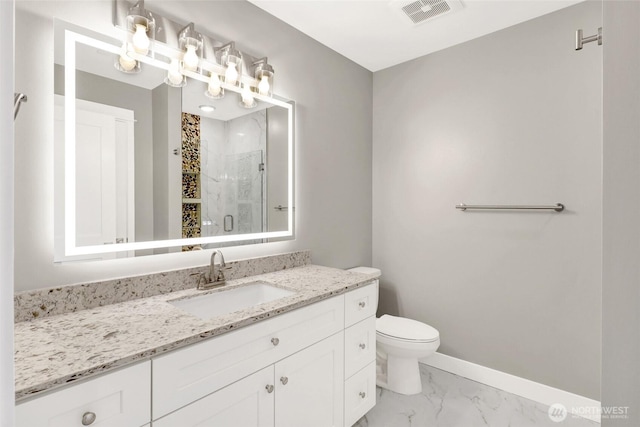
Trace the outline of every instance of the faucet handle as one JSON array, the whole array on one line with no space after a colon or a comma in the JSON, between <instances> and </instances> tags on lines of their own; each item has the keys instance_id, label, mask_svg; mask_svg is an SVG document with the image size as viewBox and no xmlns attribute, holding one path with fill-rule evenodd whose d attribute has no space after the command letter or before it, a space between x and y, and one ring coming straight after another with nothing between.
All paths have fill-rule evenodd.
<instances>
[{"instance_id":1,"label":"faucet handle","mask_svg":"<svg viewBox=\"0 0 640 427\"><path fill-rule=\"evenodd\" d=\"M208 281L205 273L198 273L197 285L196 289L201 290L201 289L205 289L207 284L210 282ZM190 275L194 276L196 273Z\"/></svg>"}]
</instances>

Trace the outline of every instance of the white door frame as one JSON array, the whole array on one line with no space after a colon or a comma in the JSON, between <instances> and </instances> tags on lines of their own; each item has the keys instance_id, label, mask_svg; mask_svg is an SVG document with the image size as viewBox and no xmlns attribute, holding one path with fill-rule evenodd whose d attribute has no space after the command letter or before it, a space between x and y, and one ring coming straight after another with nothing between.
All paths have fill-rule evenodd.
<instances>
[{"instance_id":1,"label":"white door frame","mask_svg":"<svg viewBox=\"0 0 640 427\"><path fill-rule=\"evenodd\" d=\"M122 235L128 242L133 242L135 238L135 172L134 127L135 118L133 111L104 104L77 99L76 104L77 110L108 115L115 118L116 126L122 125L122 130L127 136L126 148L127 152L127 233ZM69 257L64 255L64 241L59 243L58 239L63 239L65 234L64 204L63 200L55 199L55 205L62 204L54 209L57 214L54 231L56 238L55 262L94 259L107 259L134 256L134 250L110 256L100 255ZM55 188L64 189L64 170L55 170ZM55 108L64 110L64 96L56 94L54 98ZM57 154L64 153L64 141L55 141Z\"/></svg>"},{"instance_id":2,"label":"white door frame","mask_svg":"<svg viewBox=\"0 0 640 427\"><path fill-rule=\"evenodd\" d=\"M14 407L15 401L13 332L14 334L14 238L14 130L13 105L14 79L14 0L0 0L0 51L3 59L0 63L0 135L4 135L0 140L0 198L0 266L0 426L14 426ZM23 108L23 112L28 108Z\"/></svg>"}]
</instances>

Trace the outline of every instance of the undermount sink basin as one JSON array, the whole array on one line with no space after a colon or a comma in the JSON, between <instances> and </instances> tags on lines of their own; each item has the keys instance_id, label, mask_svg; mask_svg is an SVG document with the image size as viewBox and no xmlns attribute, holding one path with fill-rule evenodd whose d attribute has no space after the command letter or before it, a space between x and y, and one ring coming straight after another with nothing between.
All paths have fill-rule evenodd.
<instances>
[{"instance_id":1,"label":"undermount sink basin","mask_svg":"<svg viewBox=\"0 0 640 427\"><path fill-rule=\"evenodd\" d=\"M168 301L172 305L197 317L204 319L208 319L268 302L274 301L294 294L294 292L285 289L279 288L265 282L257 282L243 286L185 299L180 300Z\"/></svg>"}]
</instances>

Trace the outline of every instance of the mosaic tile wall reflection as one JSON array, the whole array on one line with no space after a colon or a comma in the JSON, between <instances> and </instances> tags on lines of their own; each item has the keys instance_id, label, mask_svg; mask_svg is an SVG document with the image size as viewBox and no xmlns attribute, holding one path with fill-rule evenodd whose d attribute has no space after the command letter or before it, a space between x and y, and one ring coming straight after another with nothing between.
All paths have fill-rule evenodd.
<instances>
[{"instance_id":1,"label":"mosaic tile wall reflection","mask_svg":"<svg viewBox=\"0 0 640 427\"><path fill-rule=\"evenodd\" d=\"M187 113L182 113L182 168L183 172L199 173L201 161L200 158L200 116Z\"/></svg>"},{"instance_id":2,"label":"mosaic tile wall reflection","mask_svg":"<svg viewBox=\"0 0 640 427\"><path fill-rule=\"evenodd\" d=\"M184 173L182 177L182 197L188 199L200 199L200 194L199 175L195 174L188 173Z\"/></svg>"},{"instance_id":3,"label":"mosaic tile wall reflection","mask_svg":"<svg viewBox=\"0 0 640 427\"><path fill-rule=\"evenodd\" d=\"M182 142L181 146L182 158L182 196L183 200L182 209L182 238L201 237L201 203L200 199L201 195L200 181L201 157L201 120L200 116L187 113L182 113ZM196 249L202 249L199 245L193 246L182 246L182 251L190 251Z\"/></svg>"}]
</instances>

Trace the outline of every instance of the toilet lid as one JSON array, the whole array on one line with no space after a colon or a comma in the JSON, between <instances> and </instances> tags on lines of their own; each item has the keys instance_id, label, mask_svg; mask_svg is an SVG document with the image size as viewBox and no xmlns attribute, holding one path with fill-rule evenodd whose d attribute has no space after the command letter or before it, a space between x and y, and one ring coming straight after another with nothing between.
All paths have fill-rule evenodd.
<instances>
[{"instance_id":1,"label":"toilet lid","mask_svg":"<svg viewBox=\"0 0 640 427\"><path fill-rule=\"evenodd\" d=\"M376 319L376 329L377 333L394 338L413 341L426 342L436 341L439 337L439 332L434 328L424 323L410 319L388 315L384 315Z\"/></svg>"}]
</instances>

